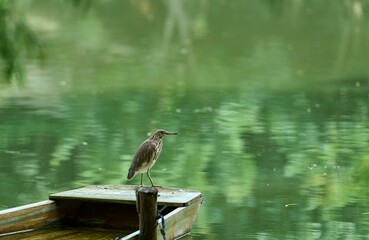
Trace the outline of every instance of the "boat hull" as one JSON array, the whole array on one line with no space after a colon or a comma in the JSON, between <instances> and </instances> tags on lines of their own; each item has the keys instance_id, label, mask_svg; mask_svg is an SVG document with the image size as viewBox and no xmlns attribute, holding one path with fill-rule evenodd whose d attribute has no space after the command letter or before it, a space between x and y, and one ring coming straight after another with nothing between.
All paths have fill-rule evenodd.
<instances>
[{"instance_id":1,"label":"boat hull","mask_svg":"<svg viewBox=\"0 0 369 240\"><path fill-rule=\"evenodd\" d=\"M0 211L0 236L3 239L42 239L49 239L57 237L62 240L83 238L84 239L110 239L118 237L122 239L138 239L139 234L138 217L135 203L132 199L134 188L133 186L110 186L90 186L85 188L64 192L58 194L50 195L50 200L43 201L35 203ZM173 197L185 194L187 190L177 189L159 189L158 210L165 206L165 210L163 214L165 222L165 231L167 239L176 239L188 234L191 230L202 202L202 194L191 191L192 195L182 202L176 201ZM161 219L159 219L156 231L159 240L161 238L160 228L161 226ZM117 195L121 195L121 199L117 198Z\"/></svg>"}]
</instances>

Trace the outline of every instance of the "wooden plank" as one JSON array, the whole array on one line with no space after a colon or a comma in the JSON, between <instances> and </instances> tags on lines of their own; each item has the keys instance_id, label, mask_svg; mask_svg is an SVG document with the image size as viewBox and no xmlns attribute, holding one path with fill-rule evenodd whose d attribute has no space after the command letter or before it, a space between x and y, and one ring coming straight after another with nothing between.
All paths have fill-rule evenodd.
<instances>
[{"instance_id":1,"label":"wooden plank","mask_svg":"<svg viewBox=\"0 0 369 240\"><path fill-rule=\"evenodd\" d=\"M48 197L52 200L71 199L89 201L112 202L122 203L127 204L136 204L136 198L135 191L138 186L128 185L92 185L86 187L67 191L58 193L52 194ZM187 206L189 205L198 198L202 196L200 192L190 190L182 189L162 188L158 188L158 205L174 206L178 207Z\"/></svg>"},{"instance_id":2,"label":"wooden plank","mask_svg":"<svg viewBox=\"0 0 369 240\"><path fill-rule=\"evenodd\" d=\"M181 207L174 210L168 214L164 216L166 228L165 231L167 239L176 239L189 234L196 219L200 206L202 202L202 195L201 197L196 199L196 201L192 205L185 207ZM159 218L159 224L157 228L157 236L161 236L160 230L161 222Z\"/></svg>"},{"instance_id":3,"label":"wooden plank","mask_svg":"<svg viewBox=\"0 0 369 240\"><path fill-rule=\"evenodd\" d=\"M43 240L47 239L70 240L80 239L89 240L110 240L114 239L118 236L127 234L123 231L115 231L111 230L107 231L105 230L95 229L87 228L89 229L79 228L63 228L65 229L57 228L48 228L46 229L37 230L30 232L21 233L14 235L12 235L1 237L1 240L13 240L17 239L28 240Z\"/></svg>"},{"instance_id":4,"label":"wooden plank","mask_svg":"<svg viewBox=\"0 0 369 240\"><path fill-rule=\"evenodd\" d=\"M197 198L194 203L189 206L185 207L180 207L175 209L169 213L165 215L164 220L165 218L165 224L166 226L165 231L167 239L176 239L180 238L189 234L196 219L200 206L202 202L202 196ZM139 237L140 231L138 230L120 239L123 240L137 240ZM157 239L162 239L162 236L160 232L161 221L159 218L158 222L157 233Z\"/></svg>"},{"instance_id":5,"label":"wooden plank","mask_svg":"<svg viewBox=\"0 0 369 240\"><path fill-rule=\"evenodd\" d=\"M139 224L140 234L139 239L141 240L148 239L157 240L156 230L157 224L157 218L156 220L157 212L157 198L158 192L157 188L151 187L141 187L136 190L137 202L137 209L139 216Z\"/></svg>"},{"instance_id":6,"label":"wooden plank","mask_svg":"<svg viewBox=\"0 0 369 240\"><path fill-rule=\"evenodd\" d=\"M59 220L59 214L56 205L54 201L47 200L36 203L13 208L0 211L0 234L19 231L47 226Z\"/></svg>"}]
</instances>

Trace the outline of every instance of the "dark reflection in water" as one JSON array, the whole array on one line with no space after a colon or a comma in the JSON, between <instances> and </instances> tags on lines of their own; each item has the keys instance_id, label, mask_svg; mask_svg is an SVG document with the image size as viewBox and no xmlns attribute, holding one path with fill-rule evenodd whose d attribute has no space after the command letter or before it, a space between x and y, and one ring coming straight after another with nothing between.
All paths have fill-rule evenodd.
<instances>
[{"instance_id":1,"label":"dark reflection in water","mask_svg":"<svg viewBox=\"0 0 369 240\"><path fill-rule=\"evenodd\" d=\"M20 5L31 28L49 41L47 65L41 67L25 56L26 80L21 88L15 80L0 89L0 209L46 199L48 193L93 184L138 184L139 178L127 183L125 177L133 153L151 130L161 128L178 131L176 138L167 138L160 159L151 172L156 182L165 186L195 189L204 192L205 198L192 234L193 239L342 239L361 238L368 235L369 132L368 79L367 33L364 29L366 3L362 1L345 1L335 5L302 1L236 1L226 4L222 1L180 1L167 3L141 0L137 1L112 1L93 3L83 8L83 16L78 16L80 10L57 2L33 1L28 5Z\"/></svg>"}]
</instances>

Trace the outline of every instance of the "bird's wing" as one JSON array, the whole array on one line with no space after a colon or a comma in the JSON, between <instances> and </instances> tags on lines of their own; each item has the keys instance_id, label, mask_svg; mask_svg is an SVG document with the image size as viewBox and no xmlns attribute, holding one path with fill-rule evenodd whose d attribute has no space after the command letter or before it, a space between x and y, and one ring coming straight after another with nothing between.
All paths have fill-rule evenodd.
<instances>
[{"instance_id":1,"label":"bird's wing","mask_svg":"<svg viewBox=\"0 0 369 240\"><path fill-rule=\"evenodd\" d=\"M131 166L129 170L129 177L130 175L133 177L134 172L141 168L144 163L149 163L151 159L155 156L156 152L155 147L156 146L154 142L151 140L146 140L140 145L135 154L133 158Z\"/></svg>"}]
</instances>

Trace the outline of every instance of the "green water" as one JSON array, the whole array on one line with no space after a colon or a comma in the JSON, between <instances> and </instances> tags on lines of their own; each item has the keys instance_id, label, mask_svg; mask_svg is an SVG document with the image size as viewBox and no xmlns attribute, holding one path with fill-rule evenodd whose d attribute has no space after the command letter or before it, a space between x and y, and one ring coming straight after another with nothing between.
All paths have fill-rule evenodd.
<instances>
[{"instance_id":1,"label":"green water","mask_svg":"<svg viewBox=\"0 0 369 240\"><path fill-rule=\"evenodd\" d=\"M369 5L367 1L274 1L270 0L250 1L158 1L141 0L133 1L19 1L9 7L35 32L42 43L44 55L41 59L20 44L15 50L20 49L15 56L21 64L24 78L1 79L0 96L0 210L45 199L49 193L94 184L139 184L139 176L129 182L125 180L132 156L139 145L153 130L160 128L180 132L175 136L166 136L160 159L151 171L154 181L163 186L194 189L203 192L205 198L192 233L192 239L365 239L369 237L369 67Z\"/></svg>"}]
</instances>

